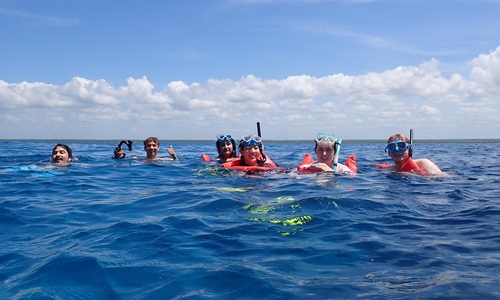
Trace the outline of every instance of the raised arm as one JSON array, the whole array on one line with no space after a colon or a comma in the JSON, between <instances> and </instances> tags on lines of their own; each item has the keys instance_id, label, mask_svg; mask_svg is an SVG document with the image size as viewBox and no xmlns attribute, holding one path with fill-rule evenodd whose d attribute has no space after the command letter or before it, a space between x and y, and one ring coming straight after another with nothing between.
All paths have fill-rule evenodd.
<instances>
[{"instance_id":1,"label":"raised arm","mask_svg":"<svg viewBox=\"0 0 500 300\"><path fill-rule=\"evenodd\" d=\"M178 160L178 159L177 155L176 155L172 145L170 145L170 146L167 151L168 151L168 152L171 156L173 160Z\"/></svg>"}]
</instances>

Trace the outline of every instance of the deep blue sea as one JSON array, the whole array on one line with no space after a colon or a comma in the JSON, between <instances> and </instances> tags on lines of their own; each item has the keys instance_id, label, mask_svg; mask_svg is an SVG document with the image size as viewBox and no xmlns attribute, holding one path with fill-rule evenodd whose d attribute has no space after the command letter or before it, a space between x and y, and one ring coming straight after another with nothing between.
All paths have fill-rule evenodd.
<instances>
[{"instance_id":1,"label":"deep blue sea","mask_svg":"<svg viewBox=\"0 0 500 300\"><path fill-rule=\"evenodd\" d=\"M59 141L0 141L0 299L372 299L500 299L500 141L415 141L414 158L428 157L452 176L435 178L399 174L371 167L372 162L388 162L384 141L344 141L339 160L342 164L349 155L355 154L360 172L355 176L327 174L299 174L294 170L306 152L313 154L313 143L308 141L265 141L266 153L279 165L290 169L286 172L249 176L219 170L218 164L201 162L201 152L216 157L215 141L162 141L161 156L168 157L167 148L171 143L181 161L144 162L131 156L145 157L141 141L134 141L134 148L123 161L111 159L113 149L120 141L65 141L72 149L78 160L68 167L54 168L49 162L52 147Z\"/></svg>"}]
</instances>

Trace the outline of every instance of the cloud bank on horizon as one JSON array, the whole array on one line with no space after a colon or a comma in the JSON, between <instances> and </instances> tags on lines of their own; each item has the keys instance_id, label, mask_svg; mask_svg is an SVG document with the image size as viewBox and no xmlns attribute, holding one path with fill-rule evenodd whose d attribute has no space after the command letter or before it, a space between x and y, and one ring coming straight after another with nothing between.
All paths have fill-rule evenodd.
<instances>
[{"instance_id":1,"label":"cloud bank on horizon","mask_svg":"<svg viewBox=\"0 0 500 300\"><path fill-rule=\"evenodd\" d=\"M218 133L229 133L235 136L255 133L255 122L261 123L264 138L280 140L310 139L318 132L331 132L345 139L384 139L396 132L407 133L410 128L414 128L416 138L500 138L500 46L483 53L477 53L466 62L448 65L428 54L422 54L418 57L431 57L414 65L402 65L377 71L367 71L357 75L346 75L347 72L327 72L328 67L324 70L310 73L325 75L291 75L278 77L279 73L268 73L261 71L263 66L252 68L241 58L240 72L250 71L234 80L234 75L217 77L207 74L205 80L178 79L156 84L147 73L140 76L129 76L123 84L115 84L116 79L122 72L109 79L90 79L85 77L99 76L99 70L86 76L73 76L68 82L58 83L33 80L13 82L4 68L14 66L0 63L0 101L0 139L143 139L148 136L157 136L161 139L212 140ZM58 26L68 28L78 27L86 21L78 18L57 18L0 8L0 19L25 20L49 23L48 27ZM351 30L328 30L328 26L322 26L321 35L349 36L373 51L373 44L396 48L395 43L358 34ZM282 3L288 1L247 1L234 6L250 9L275 2ZM282 20L275 20L273 30L286 31L293 25L284 26ZM320 64L322 58L309 57L297 64ZM289 30L303 31L304 36L314 35L308 25ZM212 59L195 53L197 62ZM85 64L91 64L91 57L83 56ZM354 1L357 8L367 1ZM279 64L269 64L269 69L278 68ZM234 9L229 5L220 11ZM252 54L260 49L255 45ZM277 55L289 55L279 51ZM259 27L258 32L267 30ZM202 45L212 45L206 41Z\"/></svg>"}]
</instances>

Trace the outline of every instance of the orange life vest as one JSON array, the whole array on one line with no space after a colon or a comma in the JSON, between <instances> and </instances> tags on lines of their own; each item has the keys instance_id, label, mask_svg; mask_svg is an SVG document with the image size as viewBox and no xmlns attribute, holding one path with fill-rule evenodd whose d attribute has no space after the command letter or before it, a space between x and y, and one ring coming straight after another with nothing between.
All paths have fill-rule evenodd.
<instances>
[{"instance_id":1,"label":"orange life vest","mask_svg":"<svg viewBox=\"0 0 500 300\"><path fill-rule=\"evenodd\" d=\"M416 172L426 176L427 172L419 167L411 157L399 168L395 170L397 171L404 172ZM388 163L373 163L372 165L376 167L383 168L394 166L394 164L390 163L386 162Z\"/></svg>"},{"instance_id":2,"label":"orange life vest","mask_svg":"<svg viewBox=\"0 0 500 300\"><path fill-rule=\"evenodd\" d=\"M309 168L313 163L314 165L314 160L311 155L310 155L306 153L300 165L297 167L298 171L305 172L312 172L310 173L318 172L322 172L322 170ZM345 164L352 172L357 173L357 165L356 160L354 155L350 155L347 160Z\"/></svg>"},{"instance_id":3,"label":"orange life vest","mask_svg":"<svg viewBox=\"0 0 500 300\"><path fill-rule=\"evenodd\" d=\"M248 172L262 172L276 170L284 170L284 168L283 168L278 167L267 155L267 157L266 161L263 166L241 166L241 159L237 159L225 162L221 164L222 169L223 168L227 168Z\"/></svg>"}]
</instances>

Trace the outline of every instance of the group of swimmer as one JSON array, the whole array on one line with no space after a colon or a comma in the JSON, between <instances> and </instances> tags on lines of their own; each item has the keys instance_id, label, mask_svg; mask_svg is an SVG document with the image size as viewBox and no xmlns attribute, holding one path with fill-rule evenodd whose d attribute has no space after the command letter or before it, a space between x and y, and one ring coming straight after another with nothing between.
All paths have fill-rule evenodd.
<instances>
[{"instance_id":1,"label":"group of swimmer","mask_svg":"<svg viewBox=\"0 0 500 300\"><path fill-rule=\"evenodd\" d=\"M214 159L221 163L221 168L229 168L246 171L266 171L280 168L265 154L263 141L259 135L251 135L245 136L236 144L236 140L230 135L217 135L216 146L219 155ZM324 172L347 173L357 173L356 161L354 156L350 156L344 164L338 163L339 150L342 140L332 134L318 133L314 139L315 144L314 149L316 161L307 154L297 169L302 172ZM395 134L389 137L385 150L394 163L372 164L380 168L391 168L396 171L407 172L412 172L423 175L438 175L445 174L430 160L425 158L413 159L411 153L412 145L407 137L402 134ZM149 137L143 142L146 155L146 159L151 161L160 160L179 160L171 145L168 149L170 158L161 158L157 156L160 149L160 143L157 137ZM51 162L59 164L67 164L73 160L71 147L64 144L58 144L53 148ZM127 155L121 148L124 143L132 150L132 141L121 141L113 152L113 158L123 158ZM203 161L212 161L208 155L202 154Z\"/></svg>"},{"instance_id":2,"label":"group of swimmer","mask_svg":"<svg viewBox=\"0 0 500 300\"><path fill-rule=\"evenodd\" d=\"M160 143L158 138L154 137L148 137L144 142L144 149L146 153L146 159L151 161L158 160L178 160L178 158L174 151L171 145L167 151L170 154L171 158L162 158L158 157L158 152L160 149ZM72 149L68 145L59 143L60 144L55 145L52 151L51 162L59 164L66 164L70 163L73 159L72 153ZM126 153L122 149L122 145L125 144L128 146L129 151L131 151L133 142L129 140L127 141L121 141L118 146L114 148L113 153L113 159L122 159L126 157Z\"/></svg>"}]
</instances>

